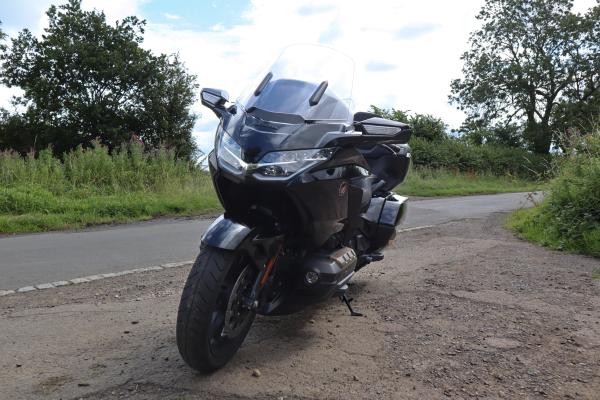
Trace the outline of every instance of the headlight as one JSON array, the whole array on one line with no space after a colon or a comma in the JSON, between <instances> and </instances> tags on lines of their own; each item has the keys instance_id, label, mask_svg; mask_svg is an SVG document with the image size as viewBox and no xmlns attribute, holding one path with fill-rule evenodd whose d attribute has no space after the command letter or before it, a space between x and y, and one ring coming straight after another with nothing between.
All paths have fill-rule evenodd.
<instances>
[{"instance_id":1,"label":"headlight","mask_svg":"<svg viewBox=\"0 0 600 400\"><path fill-rule=\"evenodd\" d=\"M254 167L256 172L266 177L287 177L316 163L329 159L334 152L334 148L325 148L323 149L314 149L302 150L284 151L267 153Z\"/></svg>"},{"instance_id":2,"label":"headlight","mask_svg":"<svg viewBox=\"0 0 600 400\"><path fill-rule=\"evenodd\" d=\"M217 154L218 160L224 162L227 166L231 168L237 172L241 172L246 169L247 165L241 158L241 148L237 142L230 136L224 131L222 131L220 139L218 143Z\"/></svg>"},{"instance_id":3,"label":"headlight","mask_svg":"<svg viewBox=\"0 0 600 400\"><path fill-rule=\"evenodd\" d=\"M257 164L249 164L242 160L242 150L239 144L223 130L218 143L217 152L217 157L219 161L223 163L225 167L237 173L256 173L266 178L286 178L310 166L329 159L333 155L335 148L314 149L283 151L267 153Z\"/></svg>"}]
</instances>

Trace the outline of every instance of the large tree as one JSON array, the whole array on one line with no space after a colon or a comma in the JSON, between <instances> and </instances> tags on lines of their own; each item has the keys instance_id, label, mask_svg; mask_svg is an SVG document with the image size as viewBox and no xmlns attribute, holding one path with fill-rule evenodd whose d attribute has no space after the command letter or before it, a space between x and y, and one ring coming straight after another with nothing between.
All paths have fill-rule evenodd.
<instances>
[{"instance_id":1,"label":"large tree","mask_svg":"<svg viewBox=\"0 0 600 400\"><path fill-rule=\"evenodd\" d=\"M590 97L597 93L600 82L598 43L593 30L597 28L597 6L585 15L573 14L571 0L487 0L477 17L481 22L481 28L472 34L469 41L470 49L462 55L464 78L453 80L451 100L467 113L468 120L493 125L501 123L508 125L516 121L523 123L523 138L530 149L538 153L548 153L553 138L552 119L557 104L568 99L574 99L578 96Z\"/></svg>"},{"instance_id":2,"label":"large tree","mask_svg":"<svg viewBox=\"0 0 600 400\"><path fill-rule=\"evenodd\" d=\"M195 149L191 133L195 118L190 109L195 100L196 85L194 76L189 74L176 56L155 55L140 46L143 39L145 22L133 16L109 25L103 12L81 10L81 0L72 0L59 7L51 6L47 13L49 24L40 39L27 30L23 30L0 55L3 69L1 76L4 85L20 87L25 93L15 100L25 111L17 115L4 115L5 124L0 128L0 145L6 147L12 144L22 146L18 150L38 149L51 145L58 154L79 145L88 146L96 137L110 147L116 147L136 135L147 145L153 147L160 145L174 147L180 156L189 157ZM23 136L20 141L10 140L18 134L15 129L21 129Z\"/></svg>"}]
</instances>

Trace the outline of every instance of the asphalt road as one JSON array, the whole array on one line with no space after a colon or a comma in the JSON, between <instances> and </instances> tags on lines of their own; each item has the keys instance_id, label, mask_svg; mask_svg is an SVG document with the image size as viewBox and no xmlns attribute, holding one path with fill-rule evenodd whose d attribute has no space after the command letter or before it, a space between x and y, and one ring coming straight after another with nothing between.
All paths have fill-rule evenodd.
<instances>
[{"instance_id":1,"label":"asphalt road","mask_svg":"<svg viewBox=\"0 0 600 400\"><path fill-rule=\"evenodd\" d=\"M71 279L82 276L120 271L133 268L194 259L197 253L201 236L213 220L207 219L164 220L70 232L63 232L10 236L0 238L0 289L11 289L40 283ZM418 200L410 202L408 217L401 228L406 228L438 224L458 219L483 217L495 212L507 211L531 205L526 193L509 193L505 194Z\"/></svg>"}]
</instances>

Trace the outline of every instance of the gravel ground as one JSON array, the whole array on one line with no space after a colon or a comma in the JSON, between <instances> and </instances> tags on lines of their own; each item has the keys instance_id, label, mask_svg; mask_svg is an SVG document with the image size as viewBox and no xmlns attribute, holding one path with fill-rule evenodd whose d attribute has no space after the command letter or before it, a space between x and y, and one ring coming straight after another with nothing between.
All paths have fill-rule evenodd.
<instances>
[{"instance_id":1,"label":"gravel ground","mask_svg":"<svg viewBox=\"0 0 600 400\"><path fill-rule=\"evenodd\" d=\"M231 363L214 374L204 375L191 371L178 357L174 333L177 304L188 267L120 277L68 287L0 297L0 399L181 399L226 398L301 399L305 398L362 399L531 398L600 399L600 280L592 280L592 272L600 267L599 259L553 252L519 240L502 228L503 214L487 218L454 222L427 229L403 233L386 252L386 260L361 270L350 291L356 308L367 316L352 318L337 299L289 317L258 318L243 347Z\"/></svg>"}]
</instances>

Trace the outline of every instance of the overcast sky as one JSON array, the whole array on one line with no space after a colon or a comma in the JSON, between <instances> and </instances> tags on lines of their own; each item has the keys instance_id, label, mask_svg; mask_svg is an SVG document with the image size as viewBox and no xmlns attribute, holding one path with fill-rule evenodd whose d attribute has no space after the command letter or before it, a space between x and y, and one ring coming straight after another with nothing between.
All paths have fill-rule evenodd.
<instances>
[{"instance_id":1,"label":"overcast sky","mask_svg":"<svg viewBox=\"0 0 600 400\"><path fill-rule=\"evenodd\" d=\"M83 0L84 9L103 9L111 23L128 15L136 15L148 21L144 46L156 53L178 53L190 71L197 75L199 85L226 89L233 99L264 68L273 61L282 48L293 43L321 43L340 49L353 57L356 63L357 80L354 93L357 109L366 110L370 104L435 115L443 118L453 129L461 124L464 115L447 102L450 80L460 76L461 65L460 56L467 48L468 34L477 27L476 15L484 0L410 0L322 0L318 1L244 0L216 1L155 0ZM45 12L50 4L60 4L60 1L42 0L7 1L0 0L0 16L3 30L12 36L25 27L40 35L46 25ZM194 111L200 115L194 133L203 151L211 148L216 120L212 113L198 105ZM14 90L0 86L0 106L6 106ZM575 11L583 11L595 4L595 0L575 0Z\"/></svg>"}]
</instances>

